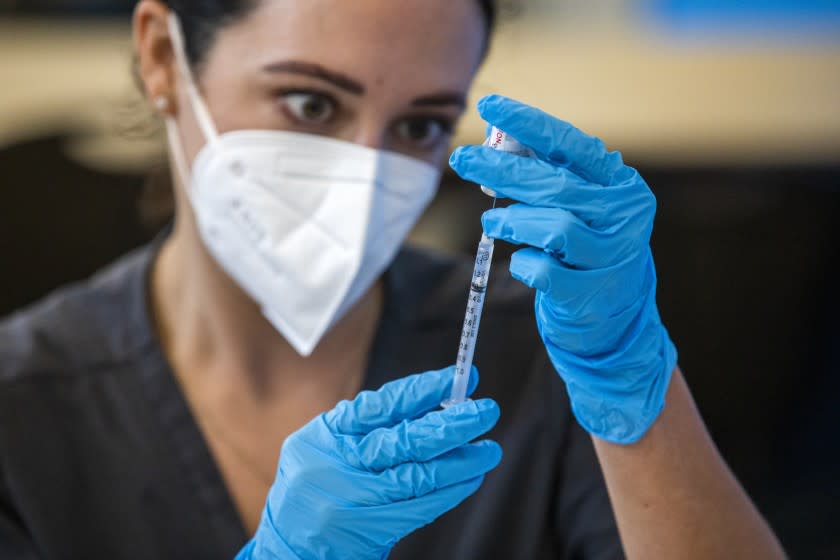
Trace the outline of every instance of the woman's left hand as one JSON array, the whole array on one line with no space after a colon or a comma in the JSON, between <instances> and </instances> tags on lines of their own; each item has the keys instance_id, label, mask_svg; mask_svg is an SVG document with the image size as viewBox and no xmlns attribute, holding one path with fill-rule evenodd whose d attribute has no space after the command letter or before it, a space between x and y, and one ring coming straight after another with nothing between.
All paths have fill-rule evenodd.
<instances>
[{"instance_id":1,"label":"woman's left hand","mask_svg":"<svg viewBox=\"0 0 840 560\"><path fill-rule=\"evenodd\" d=\"M530 247L514 253L510 267L514 277L537 290L535 307L538 327L553 364L566 383L576 417L588 432L615 443L631 443L641 438L661 412L672 371L676 364L676 350L661 322L656 305L656 275L649 244L656 207L655 197L637 171L625 165L619 152L607 152L603 142L546 113L504 97L492 96L480 100L479 111L484 119L536 152L537 158L527 158L477 146L458 148L449 163L462 178L488 187L518 203L486 212L482 220L487 236Z\"/></svg>"}]
</instances>

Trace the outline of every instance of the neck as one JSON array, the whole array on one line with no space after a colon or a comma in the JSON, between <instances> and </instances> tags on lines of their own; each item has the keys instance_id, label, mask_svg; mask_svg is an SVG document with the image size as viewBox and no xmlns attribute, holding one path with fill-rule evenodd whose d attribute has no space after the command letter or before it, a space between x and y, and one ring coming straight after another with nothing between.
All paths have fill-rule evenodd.
<instances>
[{"instance_id":1,"label":"neck","mask_svg":"<svg viewBox=\"0 0 840 560\"><path fill-rule=\"evenodd\" d=\"M217 382L248 386L255 397L265 399L299 385L332 387L342 396L355 393L361 380L347 374L344 364L364 364L373 341L384 297L381 284L376 285L327 333L311 356L305 358L299 355L263 316L259 308L219 266L206 250L191 222L179 220L172 235L164 244L152 271L151 290L153 311L164 350L181 381Z\"/></svg>"}]
</instances>

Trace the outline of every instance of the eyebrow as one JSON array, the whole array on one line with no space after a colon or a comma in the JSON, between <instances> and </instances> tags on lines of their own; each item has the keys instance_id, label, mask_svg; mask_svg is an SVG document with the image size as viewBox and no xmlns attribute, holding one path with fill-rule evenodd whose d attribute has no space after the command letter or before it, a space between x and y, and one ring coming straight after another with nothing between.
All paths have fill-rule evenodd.
<instances>
[{"instance_id":1,"label":"eyebrow","mask_svg":"<svg viewBox=\"0 0 840 560\"><path fill-rule=\"evenodd\" d=\"M357 81L347 76L337 72L329 70L318 64L298 61L285 61L270 64L263 67L263 71L274 73L283 72L301 74L322 80L330 83L337 87L355 95L363 95L365 92L365 87Z\"/></svg>"},{"instance_id":2,"label":"eyebrow","mask_svg":"<svg viewBox=\"0 0 840 560\"><path fill-rule=\"evenodd\" d=\"M462 109L466 107L466 95L459 92L444 92L416 98L412 103L413 106L420 107L442 106L449 105L455 105Z\"/></svg>"},{"instance_id":3,"label":"eyebrow","mask_svg":"<svg viewBox=\"0 0 840 560\"><path fill-rule=\"evenodd\" d=\"M363 95L366 91L365 86L356 80L338 72L326 68L318 64L300 61L282 61L269 64L263 67L264 71L272 73L291 73L304 75L325 81L354 95ZM459 92L443 92L415 98L411 104L416 107L429 107L453 105L463 109L466 105L466 95Z\"/></svg>"}]
</instances>

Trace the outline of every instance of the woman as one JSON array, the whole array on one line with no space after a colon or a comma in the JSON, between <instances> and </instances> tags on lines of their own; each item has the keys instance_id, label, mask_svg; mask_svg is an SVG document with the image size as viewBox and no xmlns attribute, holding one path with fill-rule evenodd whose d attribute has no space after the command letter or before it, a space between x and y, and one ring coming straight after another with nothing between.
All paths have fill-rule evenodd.
<instances>
[{"instance_id":1,"label":"woman","mask_svg":"<svg viewBox=\"0 0 840 560\"><path fill-rule=\"evenodd\" d=\"M4 558L533 558L770 558L784 556L773 535L716 454L676 365L676 353L655 309L655 271L648 246L656 202L642 179L598 141L540 111L497 96L481 101L482 117L535 150L533 160L476 147L459 149L449 161L458 174L520 202L483 216L488 236L526 246L511 260L511 275L495 272L476 361L484 367L477 399L439 410L452 384L453 370L444 367L457 341L470 264L399 247L433 192L448 141L488 42L495 9L489 0L324 0L182 1L140 0L134 16L135 42L144 91L167 122L178 211L172 230L86 283L65 289L0 325L0 549Z\"/></svg>"}]
</instances>

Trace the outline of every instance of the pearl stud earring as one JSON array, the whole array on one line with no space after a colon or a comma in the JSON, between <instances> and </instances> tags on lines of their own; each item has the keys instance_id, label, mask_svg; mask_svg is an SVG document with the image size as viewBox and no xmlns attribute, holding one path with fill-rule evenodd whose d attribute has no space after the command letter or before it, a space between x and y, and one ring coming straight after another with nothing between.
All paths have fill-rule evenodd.
<instances>
[{"instance_id":1,"label":"pearl stud earring","mask_svg":"<svg viewBox=\"0 0 840 560\"><path fill-rule=\"evenodd\" d=\"M159 112L163 113L167 111L170 106L170 102L168 97L164 95L159 95L154 98L153 102L155 109Z\"/></svg>"}]
</instances>

